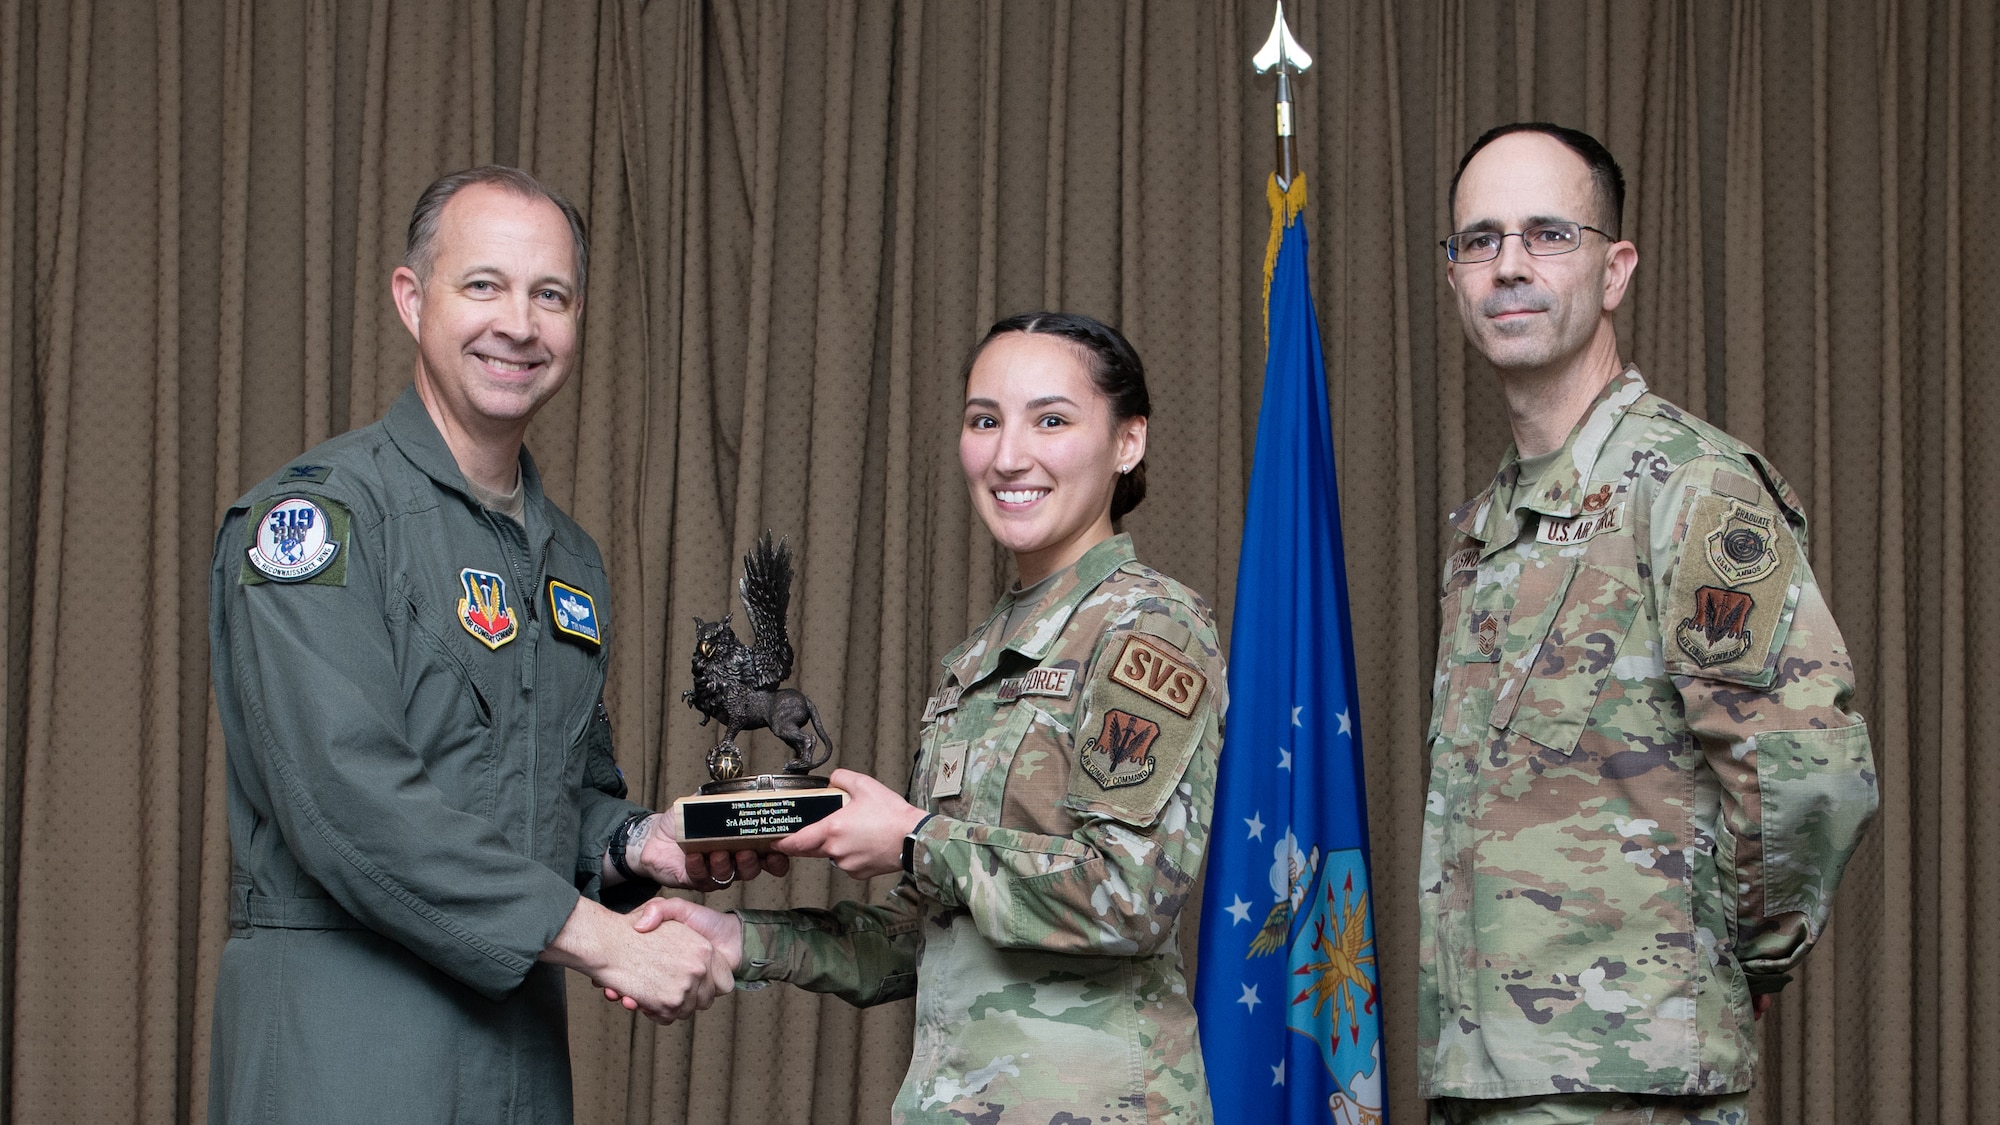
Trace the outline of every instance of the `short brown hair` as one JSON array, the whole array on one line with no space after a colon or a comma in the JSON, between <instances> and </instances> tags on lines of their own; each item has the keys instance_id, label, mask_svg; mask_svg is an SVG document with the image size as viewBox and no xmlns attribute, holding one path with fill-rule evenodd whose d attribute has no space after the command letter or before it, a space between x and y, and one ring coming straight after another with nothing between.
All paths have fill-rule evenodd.
<instances>
[{"instance_id":1,"label":"short brown hair","mask_svg":"<svg viewBox=\"0 0 2000 1125\"><path fill-rule=\"evenodd\" d=\"M438 179L425 189L413 209L407 233L405 263L422 281L427 281L436 257L436 236L444 207L455 194L468 187L483 184L499 187L529 199L545 199L557 207L568 223L572 234L577 304L581 303L585 292L588 261L588 244L584 221L578 209L564 197L525 171L510 166L487 165L453 173Z\"/></svg>"}]
</instances>

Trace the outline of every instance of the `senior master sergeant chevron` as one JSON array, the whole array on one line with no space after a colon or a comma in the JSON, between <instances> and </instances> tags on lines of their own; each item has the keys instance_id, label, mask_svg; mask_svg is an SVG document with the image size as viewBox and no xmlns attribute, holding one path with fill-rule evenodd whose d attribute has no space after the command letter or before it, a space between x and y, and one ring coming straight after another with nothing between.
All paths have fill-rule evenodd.
<instances>
[{"instance_id":1,"label":"senior master sergeant chevron","mask_svg":"<svg viewBox=\"0 0 2000 1125\"><path fill-rule=\"evenodd\" d=\"M1637 263L1637 248L1618 237L1624 183L1615 160L1585 133L1531 123L1493 129L1471 147L1453 180L1447 271L1468 337L1499 373L1515 441L1489 489L1451 515L1429 745L1431 765L1420 879L1419 1075L1433 1123L1745 1123L1757 1049L1752 1023L1824 929L1834 889L1878 798L1865 725L1849 708L1853 666L1807 563L1802 503L1764 457L1650 393L1636 368L1620 363L1612 318Z\"/></svg>"}]
</instances>

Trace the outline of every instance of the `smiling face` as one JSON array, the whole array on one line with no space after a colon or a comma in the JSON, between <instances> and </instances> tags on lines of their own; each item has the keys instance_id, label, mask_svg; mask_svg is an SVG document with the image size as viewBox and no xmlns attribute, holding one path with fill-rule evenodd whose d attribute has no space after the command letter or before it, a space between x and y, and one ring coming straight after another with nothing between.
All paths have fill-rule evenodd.
<instances>
[{"instance_id":1,"label":"smiling face","mask_svg":"<svg viewBox=\"0 0 2000 1125\"><path fill-rule=\"evenodd\" d=\"M1504 238L1499 258L1486 262L1447 265L1447 279L1455 292L1467 338L1501 373L1558 378L1575 372L1598 376L1602 367L1617 370L1617 346L1611 315L1621 301L1638 254L1631 244L1584 231L1580 248L1568 254L1540 257L1528 254L1521 238ZM1552 220L1616 229L1601 216L1587 163L1564 144L1546 133L1519 132L1499 137L1478 152L1466 167L1458 186L1454 231L1482 230L1509 235Z\"/></svg>"},{"instance_id":2,"label":"smiling face","mask_svg":"<svg viewBox=\"0 0 2000 1125\"><path fill-rule=\"evenodd\" d=\"M449 198L440 215L429 276L421 279L407 265L394 271L392 286L400 315L417 342L416 385L453 450L465 439L486 447L518 444L530 418L566 381L578 342L578 303L572 234L566 218L553 203L490 184L472 184Z\"/></svg>"},{"instance_id":3,"label":"smiling face","mask_svg":"<svg viewBox=\"0 0 2000 1125\"><path fill-rule=\"evenodd\" d=\"M1025 332L994 337L979 354L968 377L959 451L974 508L997 541L1014 553L1022 584L1030 584L1069 565L1112 534L1111 500L1120 465L1136 465L1145 453L1146 418L1113 419L1110 401L1095 388L1081 348L1059 338Z\"/></svg>"}]
</instances>

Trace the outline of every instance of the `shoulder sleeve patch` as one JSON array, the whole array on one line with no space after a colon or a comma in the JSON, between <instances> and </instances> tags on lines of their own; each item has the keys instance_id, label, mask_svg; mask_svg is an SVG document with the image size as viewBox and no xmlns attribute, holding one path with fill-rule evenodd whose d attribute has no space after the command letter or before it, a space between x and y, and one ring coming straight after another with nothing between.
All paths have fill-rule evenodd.
<instances>
[{"instance_id":1,"label":"shoulder sleeve patch","mask_svg":"<svg viewBox=\"0 0 2000 1125\"><path fill-rule=\"evenodd\" d=\"M1110 660L1093 669L1085 714L1076 729L1078 762L1071 775L1067 805L1084 811L1102 813L1138 827L1153 823L1176 788L1215 719L1208 699L1216 690L1199 670L1157 639L1134 631L1110 642L1105 651Z\"/></svg>"},{"instance_id":2,"label":"shoulder sleeve patch","mask_svg":"<svg viewBox=\"0 0 2000 1125\"><path fill-rule=\"evenodd\" d=\"M239 585L254 585L266 582L344 586L351 521L349 512L343 505L319 496L296 493L257 503L251 510L244 564L239 573Z\"/></svg>"},{"instance_id":3,"label":"shoulder sleeve patch","mask_svg":"<svg viewBox=\"0 0 2000 1125\"><path fill-rule=\"evenodd\" d=\"M1128 636L1113 665L1110 676L1112 682L1123 686L1186 717L1194 716L1206 686L1205 675L1187 662L1178 651L1145 634L1133 633Z\"/></svg>"},{"instance_id":4,"label":"shoulder sleeve patch","mask_svg":"<svg viewBox=\"0 0 2000 1125\"><path fill-rule=\"evenodd\" d=\"M1767 661L1784 622L1789 590L1798 564L1798 546L1780 514L1728 495L1709 494L1695 500L1662 626L1672 638L1666 654L1670 672L1755 685L1768 681Z\"/></svg>"}]
</instances>

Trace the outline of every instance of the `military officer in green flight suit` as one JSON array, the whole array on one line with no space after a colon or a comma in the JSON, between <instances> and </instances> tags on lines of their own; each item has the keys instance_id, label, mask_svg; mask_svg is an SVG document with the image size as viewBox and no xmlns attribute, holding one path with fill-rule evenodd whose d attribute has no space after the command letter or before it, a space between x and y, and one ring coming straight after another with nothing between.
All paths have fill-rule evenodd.
<instances>
[{"instance_id":1,"label":"military officer in green flight suit","mask_svg":"<svg viewBox=\"0 0 2000 1125\"><path fill-rule=\"evenodd\" d=\"M599 901L634 905L662 884L709 889L763 869L750 854L684 857L646 810L626 800L601 699L612 629L608 582L596 543L547 497L522 439L530 419L566 382L578 349L588 255L577 210L524 172L492 166L444 177L424 192L411 221L407 260L391 277L396 306L417 345L414 381L381 420L315 447L253 488L224 515L210 581L213 680L226 748L231 847L230 928L216 987L208 1120L215 1123L562 1123L572 1119L563 967L578 969L657 1021L687 1016L733 984L708 940L677 923L643 935Z\"/></svg>"}]
</instances>

